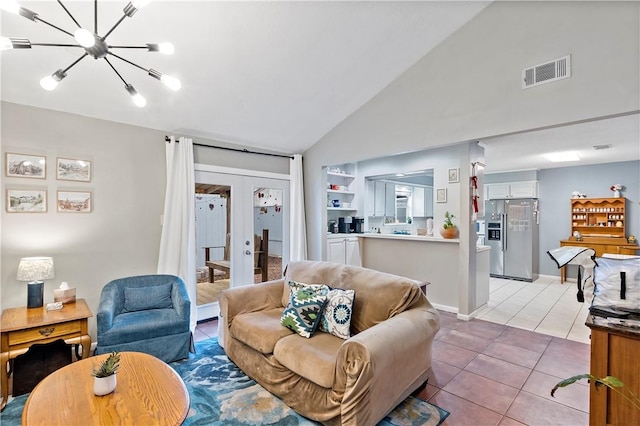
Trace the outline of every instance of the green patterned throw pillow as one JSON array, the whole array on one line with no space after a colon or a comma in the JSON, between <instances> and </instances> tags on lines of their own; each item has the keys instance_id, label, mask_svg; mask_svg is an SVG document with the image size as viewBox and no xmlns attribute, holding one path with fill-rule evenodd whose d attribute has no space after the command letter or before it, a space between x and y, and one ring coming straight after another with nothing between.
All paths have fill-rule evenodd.
<instances>
[{"instance_id":1,"label":"green patterned throw pillow","mask_svg":"<svg viewBox=\"0 0 640 426\"><path fill-rule=\"evenodd\" d=\"M282 314L280 322L284 326L292 330L301 336L306 338L310 338L316 330L320 320L322 309L326 301L326 295L329 289L326 285L307 285L290 281L290 296L288 304Z\"/></svg>"},{"instance_id":2,"label":"green patterned throw pillow","mask_svg":"<svg viewBox=\"0 0 640 426\"><path fill-rule=\"evenodd\" d=\"M343 339L347 339L351 337L350 330L355 294L355 290L331 289L327 295L327 301L323 309L319 326L320 331L329 333Z\"/></svg>"}]
</instances>

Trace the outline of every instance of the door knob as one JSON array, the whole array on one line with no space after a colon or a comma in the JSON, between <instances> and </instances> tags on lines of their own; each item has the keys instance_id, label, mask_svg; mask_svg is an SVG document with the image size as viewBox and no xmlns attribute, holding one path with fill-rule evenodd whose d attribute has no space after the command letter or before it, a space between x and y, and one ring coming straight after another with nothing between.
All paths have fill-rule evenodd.
<instances>
[{"instance_id":1,"label":"door knob","mask_svg":"<svg viewBox=\"0 0 640 426\"><path fill-rule=\"evenodd\" d=\"M245 253L247 255L251 255L251 251L250 250L246 250Z\"/></svg>"}]
</instances>

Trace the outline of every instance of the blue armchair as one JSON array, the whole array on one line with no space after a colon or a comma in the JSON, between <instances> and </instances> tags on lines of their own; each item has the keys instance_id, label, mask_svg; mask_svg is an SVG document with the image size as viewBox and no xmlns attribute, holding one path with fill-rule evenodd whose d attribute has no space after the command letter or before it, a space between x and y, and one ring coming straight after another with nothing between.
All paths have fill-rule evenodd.
<instances>
[{"instance_id":1,"label":"blue armchair","mask_svg":"<svg viewBox=\"0 0 640 426\"><path fill-rule=\"evenodd\" d=\"M191 346L190 317L190 301L183 279L172 275L143 275L112 280L102 288L97 317L97 346L94 354L102 354L114 351L134 351L148 353L164 361L169 362L188 357L188 353Z\"/></svg>"}]
</instances>

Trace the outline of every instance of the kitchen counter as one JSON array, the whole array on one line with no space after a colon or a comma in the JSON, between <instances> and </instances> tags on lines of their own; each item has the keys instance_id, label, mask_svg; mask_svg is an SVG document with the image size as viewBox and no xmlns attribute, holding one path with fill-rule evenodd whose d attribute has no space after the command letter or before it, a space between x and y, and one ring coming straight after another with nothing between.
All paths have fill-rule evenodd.
<instances>
[{"instance_id":1,"label":"kitchen counter","mask_svg":"<svg viewBox=\"0 0 640 426\"><path fill-rule=\"evenodd\" d=\"M416 241L427 241L431 242L452 243L459 243L459 239L445 239L439 236L422 236L418 235L396 234L356 234L364 238L381 239L403 240Z\"/></svg>"}]
</instances>

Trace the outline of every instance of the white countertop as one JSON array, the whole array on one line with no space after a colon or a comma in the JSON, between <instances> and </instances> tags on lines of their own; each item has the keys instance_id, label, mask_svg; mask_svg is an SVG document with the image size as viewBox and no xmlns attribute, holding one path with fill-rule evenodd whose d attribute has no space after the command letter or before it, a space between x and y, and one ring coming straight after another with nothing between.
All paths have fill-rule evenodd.
<instances>
[{"instance_id":1,"label":"white countertop","mask_svg":"<svg viewBox=\"0 0 640 426\"><path fill-rule=\"evenodd\" d=\"M439 236L423 236L417 235L395 234L372 234L368 233L366 234L357 234L357 235L365 238L382 239L404 240L417 241L423 241L445 243L459 243L459 239L445 239Z\"/></svg>"}]
</instances>

